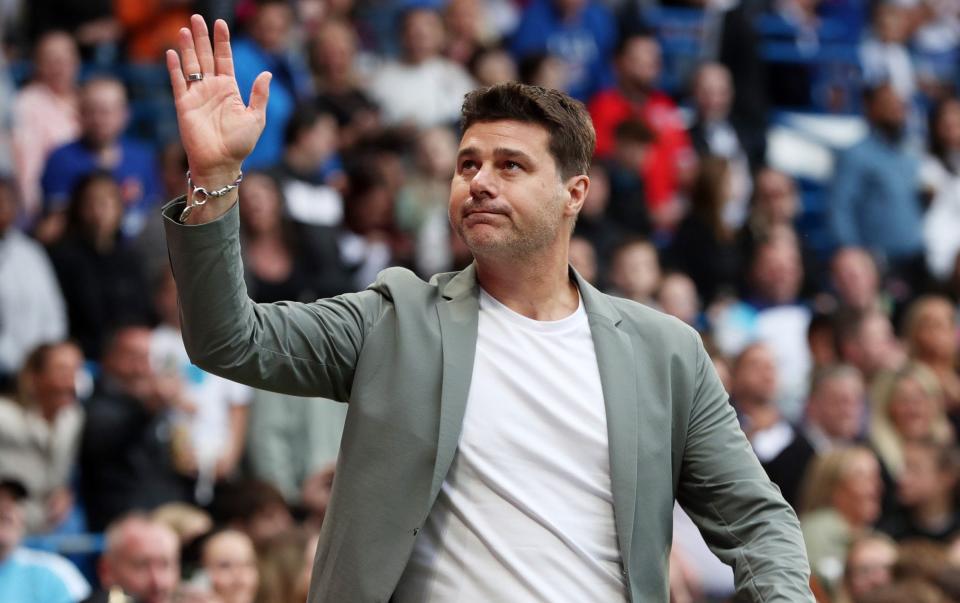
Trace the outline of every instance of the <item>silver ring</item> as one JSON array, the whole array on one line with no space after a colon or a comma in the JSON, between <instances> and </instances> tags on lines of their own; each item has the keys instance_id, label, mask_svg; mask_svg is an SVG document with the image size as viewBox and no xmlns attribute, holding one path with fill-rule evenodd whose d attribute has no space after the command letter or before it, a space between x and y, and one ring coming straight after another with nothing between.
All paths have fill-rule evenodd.
<instances>
[{"instance_id":1,"label":"silver ring","mask_svg":"<svg viewBox=\"0 0 960 603\"><path fill-rule=\"evenodd\" d=\"M203 73L192 73L187 75L187 81L193 82L194 81L199 81L203 80L204 76Z\"/></svg>"}]
</instances>

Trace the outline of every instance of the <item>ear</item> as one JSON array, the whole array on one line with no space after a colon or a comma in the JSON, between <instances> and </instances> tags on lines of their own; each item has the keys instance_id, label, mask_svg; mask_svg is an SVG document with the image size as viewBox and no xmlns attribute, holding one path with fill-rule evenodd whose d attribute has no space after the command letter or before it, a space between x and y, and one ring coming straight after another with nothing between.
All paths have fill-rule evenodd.
<instances>
[{"instance_id":1,"label":"ear","mask_svg":"<svg viewBox=\"0 0 960 603\"><path fill-rule=\"evenodd\" d=\"M588 175L578 175L570 178L565 182L564 186L568 194L565 210L565 214L571 216L576 216L581 209L585 201L589 189L590 181Z\"/></svg>"}]
</instances>

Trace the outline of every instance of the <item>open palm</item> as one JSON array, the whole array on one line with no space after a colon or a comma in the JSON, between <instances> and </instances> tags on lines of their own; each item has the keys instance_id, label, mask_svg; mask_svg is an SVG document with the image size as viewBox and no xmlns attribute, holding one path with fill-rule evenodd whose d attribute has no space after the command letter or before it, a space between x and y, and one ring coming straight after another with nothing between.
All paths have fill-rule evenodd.
<instances>
[{"instance_id":1,"label":"open palm","mask_svg":"<svg viewBox=\"0 0 960 603\"><path fill-rule=\"evenodd\" d=\"M192 15L190 28L181 28L179 35L179 53L168 49L166 58L172 86L181 139L191 169L195 175L200 173L213 175L235 171L254 147L265 125L265 110L268 98L270 74L266 72L260 74L254 82L248 107L242 101L234 74L228 27L223 20L215 22L212 48L206 24L200 15ZM193 81L188 77L192 74L202 74L202 79Z\"/></svg>"}]
</instances>

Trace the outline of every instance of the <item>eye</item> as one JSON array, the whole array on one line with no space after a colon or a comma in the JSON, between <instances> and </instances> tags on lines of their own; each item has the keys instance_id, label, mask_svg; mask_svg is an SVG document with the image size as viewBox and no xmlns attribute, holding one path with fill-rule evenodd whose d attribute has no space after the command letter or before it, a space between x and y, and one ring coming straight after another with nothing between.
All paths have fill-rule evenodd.
<instances>
[{"instance_id":1,"label":"eye","mask_svg":"<svg viewBox=\"0 0 960 603\"><path fill-rule=\"evenodd\" d=\"M465 159L460 162L459 171L462 172L468 172L473 171L477 169L477 164L474 160L470 159Z\"/></svg>"},{"instance_id":2,"label":"eye","mask_svg":"<svg viewBox=\"0 0 960 603\"><path fill-rule=\"evenodd\" d=\"M510 160L506 160L503 164L504 169L510 171L514 171L522 169L522 167L519 163Z\"/></svg>"}]
</instances>

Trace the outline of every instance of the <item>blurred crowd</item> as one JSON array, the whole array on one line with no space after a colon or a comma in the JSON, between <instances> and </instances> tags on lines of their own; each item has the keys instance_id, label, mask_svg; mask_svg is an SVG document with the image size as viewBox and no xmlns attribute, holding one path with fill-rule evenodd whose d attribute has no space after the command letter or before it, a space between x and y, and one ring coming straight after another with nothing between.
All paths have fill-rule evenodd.
<instances>
[{"instance_id":1,"label":"blurred crowd","mask_svg":"<svg viewBox=\"0 0 960 603\"><path fill-rule=\"evenodd\" d=\"M459 108L465 92L510 79L565 90L587 105L598 135L589 193L571 242L571 263L594 286L672 314L700 330L758 459L800 516L817 595L825 603L960 601L960 130L960 2L944 0L0 0L0 504L0 599L22 601L106 601L121 591L143 602L231 603L304 601L315 544L332 489L345 405L259 391L207 374L189 362L180 335L175 283L168 266L159 207L185 191L187 162L178 141L162 56L192 12L230 22L237 79L245 100L259 71L273 72L265 132L244 167L240 210L247 289L255 302L305 301L365 288L386 266L403 265L423 276L464 267L472 257L449 229L445 207L457 152ZM816 117L846 116L862 124L862 137L835 150L829 177L817 184L770 158L770 133L785 110ZM671 568L672 599L678 603L729 600L733 576L711 556L689 520L678 508ZM92 533L97 561L43 544ZM693 51L684 46L664 14L696 22ZM798 146L792 164L815 161Z\"/></svg>"}]
</instances>

